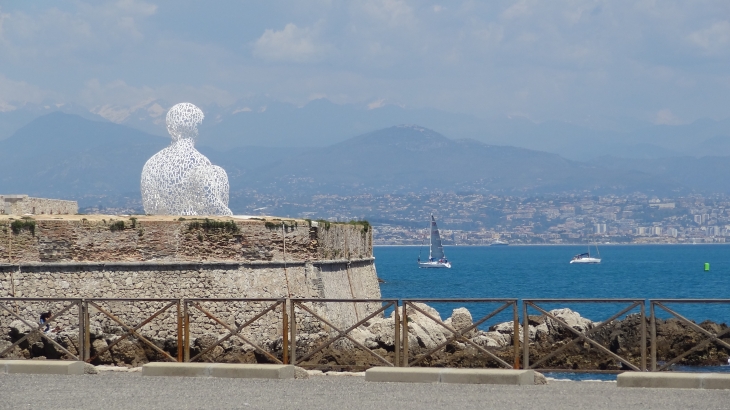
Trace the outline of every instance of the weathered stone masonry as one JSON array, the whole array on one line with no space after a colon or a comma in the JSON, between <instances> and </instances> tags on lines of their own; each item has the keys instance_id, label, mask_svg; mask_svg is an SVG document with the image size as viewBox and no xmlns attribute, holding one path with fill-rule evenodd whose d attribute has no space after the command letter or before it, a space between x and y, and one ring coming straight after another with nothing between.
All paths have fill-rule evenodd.
<instances>
[{"instance_id":1,"label":"weathered stone masonry","mask_svg":"<svg viewBox=\"0 0 730 410\"><path fill-rule=\"evenodd\" d=\"M40 198L29 197L28 195L0 195L0 214L11 215L38 214L74 214L78 213L78 205L76 201Z\"/></svg>"},{"instance_id":2,"label":"weathered stone masonry","mask_svg":"<svg viewBox=\"0 0 730 410\"><path fill-rule=\"evenodd\" d=\"M328 227L310 227L307 221L251 220L216 218L216 222L232 222L237 229L213 227L207 230L194 224L204 221L167 217L80 216L15 219L0 216L0 297L135 298L379 298L380 294L372 251L372 232L361 225L332 224ZM323 304L317 308L338 324L344 325L364 316L369 308L364 304ZM26 317L34 318L40 310L54 308L32 304L27 307ZM222 306L216 312L235 321L236 309ZM16 220L30 222L14 231L10 223Z\"/></svg>"}]
</instances>

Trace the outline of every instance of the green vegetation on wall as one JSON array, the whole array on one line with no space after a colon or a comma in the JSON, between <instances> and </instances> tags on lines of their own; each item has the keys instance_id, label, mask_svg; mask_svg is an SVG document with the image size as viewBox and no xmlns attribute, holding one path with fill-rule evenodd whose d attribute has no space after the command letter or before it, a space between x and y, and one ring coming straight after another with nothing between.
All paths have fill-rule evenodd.
<instances>
[{"instance_id":1,"label":"green vegetation on wall","mask_svg":"<svg viewBox=\"0 0 730 410\"><path fill-rule=\"evenodd\" d=\"M125 225L124 221L114 221L113 223L112 221L109 227L111 231L122 231L125 229Z\"/></svg>"},{"instance_id":2,"label":"green vegetation on wall","mask_svg":"<svg viewBox=\"0 0 730 410\"><path fill-rule=\"evenodd\" d=\"M233 233L237 233L241 230L236 223L231 221L219 221L213 220L206 218L203 222L195 221L188 223L188 230L190 231L203 229L205 232L214 231L220 231Z\"/></svg>"},{"instance_id":3,"label":"green vegetation on wall","mask_svg":"<svg viewBox=\"0 0 730 410\"><path fill-rule=\"evenodd\" d=\"M20 220L14 220L10 225L12 232L17 235L23 230L29 230L34 237L35 231L36 224L34 220L29 218L24 218Z\"/></svg>"},{"instance_id":4,"label":"green vegetation on wall","mask_svg":"<svg viewBox=\"0 0 730 410\"><path fill-rule=\"evenodd\" d=\"M370 225L368 221L364 220L352 220L348 223L351 225L355 225L355 226L359 225L362 226L362 229L364 233L368 232L370 228Z\"/></svg>"}]
</instances>

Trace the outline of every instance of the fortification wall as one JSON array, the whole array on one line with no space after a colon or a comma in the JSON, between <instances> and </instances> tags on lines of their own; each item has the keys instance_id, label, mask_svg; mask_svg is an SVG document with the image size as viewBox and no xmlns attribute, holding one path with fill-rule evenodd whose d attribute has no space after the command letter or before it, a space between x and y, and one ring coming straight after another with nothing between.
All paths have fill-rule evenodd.
<instances>
[{"instance_id":1,"label":"fortification wall","mask_svg":"<svg viewBox=\"0 0 730 410\"><path fill-rule=\"evenodd\" d=\"M0 216L0 297L83 298L352 298L381 298L372 251L372 232L361 225L331 224L327 226L310 226L305 220L241 220L222 218L210 221L165 217L70 216L57 218L12 219ZM331 303L312 303L312 307L338 327L347 327L372 312L377 304ZM206 309L231 324L240 324L260 311L261 304L214 303L206 303ZM138 323L163 305L159 301L133 305L123 302L104 302L109 309L132 323ZM281 324L273 313L246 331L249 336L263 343L281 336ZM141 329L143 335L161 340L176 326L176 315L168 314ZM42 311L61 309L63 303L30 302L18 304L18 314L34 324ZM195 338L210 333L220 336L226 332L209 321L200 321L191 326L191 336ZM317 333L328 329L305 314L297 318L302 331ZM92 318L92 325L107 329L118 325L98 312ZM14 318L7 312L0 312L0 332L5 333ZM60 327L77 326L77 319L75 312L57 323ZM12 221L22 221L23 226L12 226Z\"/></svg>"},{"instance_id":2,"label":"fortification wall","mask_svg":"<svg viewBox=\"0 0 730 410\"><path fill-rule=\"evenodd\" d=\"M68 214L72 215L78 213L78 205L76 201L28 197L28 195L0 195L0 214L9 215L42 214L53 214L57 215L64 214Z\"/></svg>"},{"instance_id":3,"label":"fortification wall","mask_svg":"<svg viewBox=\"0 0 730 410\"><path fill-rule=\"evenodd\" d=\"M16 219L0 215L0 263L51 262L184 261L188 262L211 261L238 262L263 261L305 261L367 258L372 256L372 231L361 225L329 223L326 227L310 226L305 220L238 220L234 218L216 218L207 223L202 219L150 216L124 217L93 215L84 216L36 217L29 219Z\"/></svg>"},{"instance_id":4,"label":"fortification wall","mask_svg":"<svg viewBox=\"0 0 730 410\"><path fill-rule=\"evenodd\" d=\"M379 287L372 258L349 260L287 263L285 268L283 262L219 263L176 263L154 262L128 263L42 263L16 265L0 265L0 297L47 298L260 298L380 298ZM373 307L366 304L332 303L319 303L313 308L337 326L349 326L369 313ZM260 311L260 304L220 303L205 303L205 309L230 324L241 323ZM132 324L138 323L164 305L160 302L135 303L105 302L107 309ZM281 337L281 324L274 313L264 318L246 332L261 343ZM163 339L176 328L176 316L172 311L141 331L148 337ZM18 313L34 324L41 312L49 310L58 311L64 306L59 302L47 303L34 302L21 304ZM219 336L226 332L208 320L196 321L190 330L193 338L212 332ZM101 328L118 325L98 312L92 319L92 325ZM302 316L300 322L303 331L315 333L324 329L320 324L313 328L307 325L314 320ZM77 325L76 314L63 316L56 324L64 328ZM5 311L0 313L0 331L5 332L14 318Z\"/></svg>"}]
</instances>

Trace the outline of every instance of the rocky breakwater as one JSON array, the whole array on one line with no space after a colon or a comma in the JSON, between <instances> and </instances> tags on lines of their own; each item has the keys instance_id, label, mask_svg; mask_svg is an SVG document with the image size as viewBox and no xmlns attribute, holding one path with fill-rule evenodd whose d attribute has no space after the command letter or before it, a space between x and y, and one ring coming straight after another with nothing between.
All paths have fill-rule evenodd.
<instances>
[{"instance_id":1,"label":"rocky breakwater","mask_svg":"<svg viewBox=\"0 0 730 410\"><path fill-rule=\"evenodd\" d=\"M487 350L510 365L514 362L513 321L500 323L485 329L472 329L463 333L464 339L447 341L455 335L448 329L461 332L473 325L472 314L465 308L454 309L450 317L443 321L443 326L417 310L408 308L408 361L416 366L476 368L485 367L500 367L499 363L474 345ZM357 342L390 363L395 361L395 320L392 312L388 317L376 317L350 332L352 340L343 338L317 351L318 347L336 335L336 331L320 324L304 322L298 327L296 344L298 360L305 359L302 366L323 370L355 370L384 364L380 358L357 347ZM641 319L639 315L630 315L597 328L602 322L594 322L569 309L556 309L549 312L578 332L585 334L612 352L639 366L641 354ZM92 326L90 334L92 363L136 367L148 362L164 360L163 354L133 338L126 339L105 350L125 333L122 328ZM207 333L191 339L191 358L204 351L201 361L237 363L269 363L271 358L233 337L210 349L222 335ZM590 343L579 341L540 363L540 368L595 370L620 370L628 368ZM576 335L549 316L528 316L528 332L530 363L534 363L566 346ZM657 319L657 357L660 362L667 362L692 348L708 338L675 319L662 320ZM65 359L68 354L35 333L6 354L4 358L32 358ZM727 363L729 351L714 343L709 343L681 360L682 365L715 365ZM78 328L71 327L47 335L72 354L78 354ZM279 336L251 335L262 348L275 357L282 359L283 338ZM31 330L19 320L9 325L10 331L0 337L0 352L25 335ZM176 358L178 348L176 336L172 335L165 338L147 338L158 347ZM721 334L729 329L725 324L702 322L699 326L715 334ZM415 305L436 319L441 320L439 313L427 304ZM445 343L444 347L427 355L431 350ZM730 336L721 339L730 343ZM649 327L647 322L647 345Z\"/></svg>"},{"instance_id":2,"label":"rocky breakwater","mask_svg":"<svg viewBox=\"0 0 730 410\"><path fill-rule=\"evenodd\" d=\"M531 365L538 363L541 368L588 370L628 370L630 367L612 357L593 344L586 341L580 340L565 348L577 335L553 319L544 315L529 315L528 322L529 355ZM613 353L625 359L640 369L642 349L641 318L640 314L633 314L606 324L581 317L579 313L568 309L557 309L549 312L578 332L584 334ZM677 319L656 319L657 359L660 365L682 355L699 345L708 338ZM716 343L708 343L682 358L677 364L691 366L706 366L727 364L730 351ZM721 336L721 340L730 343L729 326L708 321L699 323L700 328ZM650 366L650 324L647 316L646 321L646 344L647 366ZM512 321L491 327L508 335L513 334ZM524 339L520 332L520 343ZM557 354L552 354L561 349Z\"/></svg>"}]
</instances>

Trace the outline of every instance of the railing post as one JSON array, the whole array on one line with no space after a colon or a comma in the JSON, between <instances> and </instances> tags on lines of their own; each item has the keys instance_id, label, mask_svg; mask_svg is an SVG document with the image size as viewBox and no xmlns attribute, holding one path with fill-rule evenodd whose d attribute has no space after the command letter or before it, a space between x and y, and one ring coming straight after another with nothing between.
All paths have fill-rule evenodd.
<instances>
[{"instance_id":1,"label":"railing post","mask_svg":"<svg viewBox=\"0 0 730 410\"><path fill-rule=\"evenodd\" d=\"M655 307L654 303L650 299L651 331L651 370L652 372L656 371L657 363L657 358L656 335L656 328Z\"/></svg>"},{"instance_id":2,"label":"railing post","mask_svg":"<svg viewBox=\"0 0 730 410\"><path fill-rule=\"evenodd\" d=\"M290 314L289 318L290 322L290 326L289 326L291 334L290 341L290 358L291 364L295 365L297 364L296 357L296 327L295 306L295 302L290 299Z\"/></svg>"},{"instance_id":3,"label":"railing post","mask_svg":"<svg viewBox=\"0 0 730 410\"><path fill-rule=\"evenodd\" d=\"M282 306L282 360L283 364L289 364L289 327L288 329L289 320L287 312L287 309L291 302L290 298L286 298Z\"/></svg>"},{"instance_id":4,"label":"railing post","mask_svg":"<svg viewBox=\"0 0 730 410\"><path fill-rule=\"evenodd\" d=\"M85 337L85 333L83 305L83 298L77 302L78 304L78 326L79 324L78 331L78 356L81 361L85 361L86 360L84 348L85 344L84 337Z\"/></svg>"},{"instance_id":5,"label":"railing post","mask_svg":"<svg viewBox=\"0 0 730 410\"><path fill-rule=\"evenodd\" d=\"M184 361L183 352L184 337L183 334L185 325L181 305L183 303L183 299L178 299L177 308L177 361L180 362Z\"/></svg>"},{"instance_id":6,"label":"railing post","mask_svg":"<svg viewBox=\"0 0 730 410\"><path fill-rule=\"evenodd\" d=\"M190 319L188 307L188 300L183 299L183 323L184 321L183 330L183 342L184 346L183 359L184 362L190 362Z\"/></svg>"},{"instance_id":7,"label":"railing post","mask_svg":"<svg viewBox=\"0 0 730 410\"><path fill-rule=\"evenodd\" d=\"M409 344L408 337L409 339L408 324L408 319L407 308L408 302L403 300L402 310L403 308L403 318L402 322L403 326L403 330L402 359L403 367L409 367Z\"/></svg>"},{"instance_id":8,"label":"railing post","mask_svg":"<svg viewBox=\"0 0 730 410\"><path fill-rule=\"evenodd\" d=\"M642 301L641 308L641 364L641 368L643 372L647 371L646 344L646 318L645 305L645 301Z\"/></svg>"},{"instance_id":9,"label":"railing post","mask_svg":"<svg viewBox=\"0 0 730 410\"><path fill-rule=\"evenodd\" d=\"M90 350L91 345L90 338L90 314L89 310L88 301L84 299L82 300L84 316L84 322L83 326L84 330L84 335L83 342L84 340L83 349L84 361L88 361L91 357Z\"/></svg>"},{"instance_id":10,"label":"railing post","mask_svg":"<svg viewBox=\"0 0 730 410\"><path fill-rule=\"evenodd\" d=\"M398 367L402 366L401 359L400 348L401 350L401 336L399 308L399 303L397 299L394 303L394 320L395 340L394 338L395 347L394 366Z\"/></svg>"},{"instance_id":11,"label":"railing post","mask_svg":"<svg viewBox=\"0 0 730 410\"><path fill-rule=\"evenodd\" d=\"M516 299L512 304L513 306L513 330L514 358L513 369L520 369L520 357L519 359L520 351L519 346L520 342L519 337L519 330L520 328L518 310L518 303Z\"/></svg>"},{"instance_id":12,"label":"railing post","mask_svg":"<svg viewBox=\"0 0 730 410\"><path fill-rule=\"evenodd\" d=\"M527 306L527 302L523 299L523 369L529 369L529 324Z\"/></svg>"}]
</instances>

